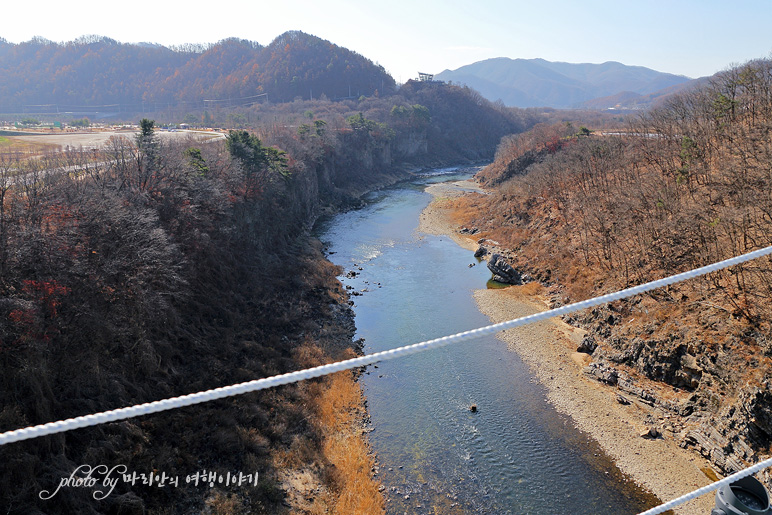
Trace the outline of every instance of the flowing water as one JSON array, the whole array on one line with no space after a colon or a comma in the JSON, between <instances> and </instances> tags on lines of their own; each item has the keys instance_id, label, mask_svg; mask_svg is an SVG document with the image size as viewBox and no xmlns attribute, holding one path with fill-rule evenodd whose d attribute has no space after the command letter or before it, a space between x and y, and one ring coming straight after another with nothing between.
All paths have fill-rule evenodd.
<instances>
[{"instance_id":1,"label":"flowing water","mask_svg":"<svg viewBox=\"0 0 772 515\"><path fill-rule=\"evenodd\" d=\"M378 479L386 486L388 514L474 513L478 514L634 514L658 503L656 498L641 491L624 477L597 445L547 402L545 389L534 380L528 368L504 343L492 336L368 367L362 378L373 428L369 438L379 461ZM331 261L358 275L340 280L362 295L352 296L359 337L365 338L365 353L376 352L489 324L490 320L479 312L471 295L474 289L484 288L491 275L471 254L448 238L422 234L417 231L419 215L433 198L422 190L428 183L469 178L470 170L442 170L370 195L364 208L337 215L319 224L318 235L327 246ZM475 414L468 409L474 404L478 408Z\"/></svg>"}]
</instances>

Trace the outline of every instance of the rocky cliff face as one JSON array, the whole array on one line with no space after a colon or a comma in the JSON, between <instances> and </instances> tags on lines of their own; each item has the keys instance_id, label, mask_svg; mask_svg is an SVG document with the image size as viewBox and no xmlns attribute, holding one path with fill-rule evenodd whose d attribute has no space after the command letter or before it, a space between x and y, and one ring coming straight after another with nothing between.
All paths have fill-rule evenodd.
<instances>
[{"instance_id":1,"label":"rocky cliff face","mask_svg":"<svg viewBox=\"0 0 772 515\"><path fill-rule=\"evenodd\" d=\"M658 415L656 423L656 433L676 441L681 447L693 449L712 462L720 472L726 475L736 472L766 457L769 452L771 401L768 380L760 386L747 386L741 389L735 401L723 402L709 391L685 392L678 389L653 389L648 379L634 376L604 358L593 355L593 362L584 369L586 374L653 408Z\"/></svg>"},{"instance_id":2,"label":"rocky cliff face","mask_svg":"<svg viewBox=\"0 0 772 515\"><path fill-rule=\"evenodd\" d=\"M769 456L772 439L772 370L759 366L770 353L769 344L759 332L737 330L742 324L727 323L731 336L718 344L698 338L700 332L687 325L694 322L687 316L676 330L662 331L656 322L648 320L638 325L631 313L650 310L661 301L642 297L616 303L566 317L564 321L588 331L577 351L590 355L593 361L583 370L586 375L617 390L619 403L636 402L647 405L652 413L650 436L672 439L684 448L692 449L708 459L721 474L729 475ZM481 240L476 257L490 256L488 267L501 283L519 284L535 279L548 286L554 308L562 304L559 285L551 284L549 271L533 266L518 269L519 257L491 240ZM766 473L768 487L772 488L772 474ZM756 372L749 374L748 369L755 366Z\"/></svg>"},{"instance_id":3,"label":"rocky cliff face","mask_svg":"<svg viewBox=\"0 0 772 515\"><path fill-rule=\"evenodd\" d=\"M394 143L395 153L406 158L411 158L420 155L428 154L428 142L426 130L413 130L411 131L407 131L399 136Z\"/></svg>"},{"instance_id":4,"label":"rocky cliff face","mask_svg":"<svg viewBox=\"0 0 772 515\"><path fill-rule=\"evenodd\" d=\"M594 361L584 370L586 374L652 406L661 414L660 425L663 435L676 441L681 447L693 449L708 458L722 474L730 474L768 457L772 440L772 373L767 369L759 368L754 374L748 374L748 357L741 349L750 343L731 339L718 347L675 333L666 338L647 337L645 333L632 337L614 325L622 324L623 317L606 307L568 320L572 323L587 328L598 343L596 348L589 351Z\"/></svg>"}]
</instances>

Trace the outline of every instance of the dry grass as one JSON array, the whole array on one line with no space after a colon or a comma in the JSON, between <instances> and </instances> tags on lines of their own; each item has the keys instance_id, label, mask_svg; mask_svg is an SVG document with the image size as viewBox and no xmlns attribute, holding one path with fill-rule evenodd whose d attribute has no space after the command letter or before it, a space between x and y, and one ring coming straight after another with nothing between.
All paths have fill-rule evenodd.
<instances>
[{"instance_id":1,"label":"dry grass","mask_svg":"<svg viewBox=\"0 0 772 515\"><path fill-rule=\"evenodd\" d=\"M48 143L42 143L20 140L11 136L0 137L0 156L12 159L24 159L41 156L53 151L59 150L61 146Z\"/></svg>"},{"instance_id":2,"label":"dry grass","mask_svg":"<svg viewBox=\"0 0 772 515\"><path fill-rule=\"evenodd\" d=\"M458 226L464 226L473 222L479 213L479 210L485 196L474 193L468 193L468 194L450 199L448 199L443 207L451 209L450 216L451 220Z\"/></svg>"},{"instance_id":3,"label":"dry grass","mask_svg":"<svg viewBox=\"0 0 772 515\"><path fill-rule=\"evenodd\" d=\"M707 476L711 481L715 481L714 482L719 480L719 478L714 470L710 467L703 467L699 469L705 474L706 478Z\"/></svg>"},{"instance_id":4,"label":"dry grass","mask_svg":"<svg viewBox=\"0 0 772 515\"><path fill-rule=\"evenodd\" d=\"M573 301L581 301L592 297L594 293L594 282L597 278L597 271L586 268L577 264L564 271L566 282L566 292L569 298Z\"/></svg>"},{"instance_id":5,"label":"dry grass","mask_svg":"<svg viewBox=\"0 0 772 515\"><path fill-rule=\"evenodd\" d=\"M542 284L537 281L533 281L526 284L519 286L512 287L517 290L518 294L531 297L535 297L541 295L545 289Z\"/></svg>"},{"instance_id":6,"label":"dry grass","mask_svg":"<svg viewBox=\"0 0 772 515\"><path fill-rule=\"evenodd\" d=\"M317 399L317 410L320 425L324 435L323 453L334 467L334 489L336 493L332 513L341 514L376 514L385 512L384 498L378 491L378 483L373 479L372 472L374 459L360 429L360 422L364 414L364 399L360 388L350 372L341 372L331 376L327 381L326 387Z\"/></svg>"},{"instance_id":7,"label":"dry grass","mask_svg":"<svg viewBox=\"0 0 772 515\"><path fill-rule=\"evenodd\" d=\"M213 494L210 498L206 500L204 513L208 515L240 515L246 513L243 501L235 494L226 495L218 491Z\"/></svg>"},{"instance_id":8,"label":"dry grass","mask_svg":"<svg viewBox=\"0 0 772 515\"><path fill-rule=\"evenodd\" d=\"M274 453L273 462L280 474L292 513L314 515L329 514L352 515L385 513L384 499L378 490L379 484L373 478L374 459L362 430L362 423L366 414L364 398L360 386L351 372L340 372L316 382L306 384L305 398L309 399L314 416L312 421L321 436L321 445L302 435L296 436L287 450ZM295 351L295 359L300 366L308 367L330 362L328 358L317 344L308 341ZM346 349L338 359L346 359L354 356L352 349Z\"/></svg>"}]
</instances>

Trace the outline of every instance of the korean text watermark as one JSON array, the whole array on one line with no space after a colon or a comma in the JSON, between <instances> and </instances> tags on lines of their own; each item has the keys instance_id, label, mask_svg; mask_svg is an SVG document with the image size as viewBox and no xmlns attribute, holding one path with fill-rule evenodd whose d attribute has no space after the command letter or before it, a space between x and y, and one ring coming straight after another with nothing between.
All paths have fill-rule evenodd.
<instances>
[{"instance_id":1,"label":"korean text watermark","mask_svg":"<svg viewBox=\"0 0 772 515\"><path fill-rule=\"evenodd\" d=\"M258 482L258 472L244 474L243 472L230 472L222 473L204 469L185 476L182 481L180 475L169 475L165 472L152 471L148 473L129 472L127 466L121 465L110 467L106 465L80 465L67 477L61 477L56 490L44 490L39 493L40 500L50 500L64 488L84 488L93 490L92 496L96 500L102 500L112 494L118 484L153 486L158 488L177 487L181 484L194 486L207 485L212 489L215 485L226 486L256 486Z\"/></svg>"}]
</instances>

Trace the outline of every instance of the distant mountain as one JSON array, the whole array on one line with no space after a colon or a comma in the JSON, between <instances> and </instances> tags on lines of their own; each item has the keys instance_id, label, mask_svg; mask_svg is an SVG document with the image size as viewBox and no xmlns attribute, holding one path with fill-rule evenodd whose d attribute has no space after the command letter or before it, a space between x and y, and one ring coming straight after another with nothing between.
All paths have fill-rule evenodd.
<instances>
[{"instance_id":1,"label":"distant mountain","mask_svg":"<svg viewBox=\"0 0 772 515\"><path fill-rule=\"evenodd\" d=\"M477 90L488 99L494 101L500 99L508 106L570 108L582 106L585 102L626 92L643 96L691 81L687 77L664 73L638 66L629 66L616 62L608 62L601 64L577 64L547 61L543 59L521 59L495 58L478 62L453 70L446 70L437 75L435 79L464 84Z\"/></svg>"},{"instance_id":2,"label":"distant mountain","mask_svg":"<svg viewBox=\"0 0 772 515\"><path fill-rule=\"evenodd\" d=\"M271 102L282 102L324 95L333 98L374 94L376 90L386 94L396 91L395 81L382 67L352 51L303 32L291 31L280 36L267 46L245 40L227 39L213 45L170 48L150 43L124 44L108 38L92 36L61 44L38 38L19 44L12 44L0 38L0 111L33 113L40 104L54 104L52 108L67 109L71 107L117 104L134 107L178 104L182 102L201 103L205 99L221 99L239 102L264 93Z\"/></svg>"}]
</instances>

